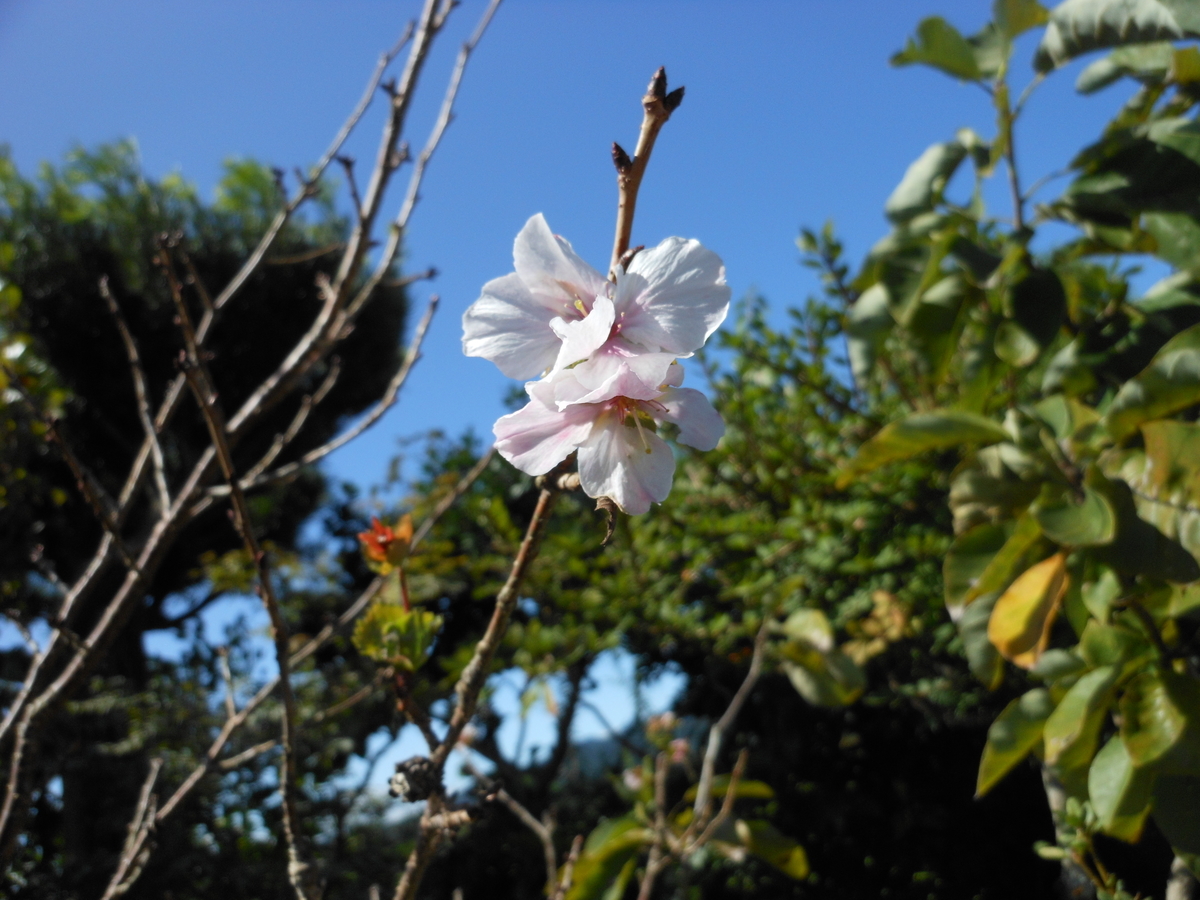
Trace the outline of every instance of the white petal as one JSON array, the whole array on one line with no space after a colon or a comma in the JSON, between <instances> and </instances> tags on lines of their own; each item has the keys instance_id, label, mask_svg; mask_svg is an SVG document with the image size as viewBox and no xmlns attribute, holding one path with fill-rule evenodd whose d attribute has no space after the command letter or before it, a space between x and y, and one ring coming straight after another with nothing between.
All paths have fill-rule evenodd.
<instances>
[{"instance_id":1,"label":"white petal","mask_svg":"<svg viewBox=\"0 0 1200 900\"><path fill-rule=\"evenodd\" d=\"M535 385L527 385L532 398L525 407L498 420L493 427L497 451L519 469L529 475L540 475L548 472L561 462L586 439L592 430L598 408L590 406L576 406L564 411L559 411L539 398L539 391L529 389Z\"/></svg>"},{"instance_id":2,"label":"white petal","mask_svg":"<svg viewBox=\"0 0 1200 900\"><path fill-rule=\"evenodd\" d=\"M577 382L587 393L571 394L561 391L556 392L556 398L561 408L565 400L594 403L620 396L643 400L657 399L675 356L668 353L651 353L629 354L614 351L611 342L589 360L571 370Z\"/></svg>"},{"instance_id":3,"label":"white petal","mask_svg":"<svg viewBox=\"0 0 1200 900\"><path fill-rule=\"evenodd\" d=\"M594 302L591 312L582 319L567 321L561 318L556 318L549 323L552 330L562 342L554 367L557 371L589 358L607 341L611 332L615 314L612 301L605 297L599 297Z\"/></svg>"},{"instance_id":4,"label":"white petal","mask_svg":"<svg viewBox=\"0 0 1200 900\"><path fill-rule=\"evenodd\" d=\"M495 363L506 376L514 378L530 378L538 375L553 364L561 342L550 327L550 321L556 314L533 297L515 273L487 282L480 297L463 314L463 351L465 355L485 358Z\"/></svg>"},{"instance_id":5,"label":"white petal","mask_svg":"<svg viewBox=\"0 0 1200 900\"><path fill-rule=\"evenodd\" d=\"M725 431L724 422L704 394L696 390L687 388L673 388L666 391L653 403L644 406L655 418L677 424L680 429L678 441L703 451L713 450ZM661 405L662 409L651 409L655 405Z\"/></svg>"},{"instance_id":6,"label":"white petal","mask_svg":"<svg viewBox=\"0 0 1200 900\"><path fill-rule=\"evenodd\" d=\"M575 254L569 242L553 234L541 213L529 219L516 238L514 244L514 264L516 272L530 291L541 301L553 306L558 314L570 319L579 314L573 303L578 298L589 311L595 296L608 296L609 284L605 278Z\"/></svg>"},{"instance_id":7,"label":"white petal","mask_svg":"<svg viewBox=\"0 0 1200 900\"><path fill-rule=\"evenodd\" d=\"M555 382L554 401L561 410L573 404L593 404L602 403L618 397L624 397L636 400L653 400L661 396L661 391L649 385L646 380L635 372L626 363L621 362L611 370L608 376L594 388L590 389L577 378L572 377L570 381ZM569 371L572 376L582 366Z\"/></svg>"},{"instance_id":8,"label":"white petal","mask_svg":"<svg viewBox=\"0 0 1200 900\"><path fill-rule=\"evenodd\" d=\"M668 387L679 387L683 382L685 373L682 365L675 363L668 369L667 374L662 383Z\"/></svg>"},{"instance_id":9,"label":"white petal","mask_svg":"<svg viewBox=\"0 0 1200 900\"><path fill-rule=\"evenodd\" d=\"M609 412L598 419L589 437L579 448L578 460L581 485L589 497L610 497L627 514L641 514L648 511L652 502L662 502L670 491L676 462L668 445L653 432L624 425L615 413Z\"/></svg>"},{"instance_id":10,"label":"white petal","mask_svg":"<svg viewBox=\"0 0 1200 900\"><path fill-rule=\"evenodd\" d=\"M700 348L727 315L731 292L725 281L724 267L719 257L694 240L670 237L653 249L642 251L634 257L627 273L617 273L616 302L622 335L649 348L685 355Z\"/></svg>"}]
</instances>

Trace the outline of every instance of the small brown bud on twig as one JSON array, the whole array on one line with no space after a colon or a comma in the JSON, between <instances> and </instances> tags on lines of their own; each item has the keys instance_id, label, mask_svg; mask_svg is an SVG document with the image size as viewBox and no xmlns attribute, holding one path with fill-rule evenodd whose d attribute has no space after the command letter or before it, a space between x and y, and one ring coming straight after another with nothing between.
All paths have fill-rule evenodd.
<instances>
[{"instance_id":1,"label":"small brown bud on twig","mask_svg":"<svg viewBox=\"0 0 1200 900\"><path fill-rule=\"evenodd\" d=\"M663 99L663 104L667 113L670 114L681 105L684 96L685 88L682 86L667 94Z\"/></svg>"},{"instance_id":2,"label":"small brown bud on twig","mask_svg":"<svg viewBox=\"0 0 1200 900\"><path fill-rule=\"evenodd\" d=\"M622 268L627 270L634 257L642 250L644 249L645 245L639 245L625 251L622 255L619 262Z\"/></svg>"},{"instance_id":3,"label":"small brown bud on twig","mask_svg":"<svg viewBox=\"0 0 1200 900\"><path fill-rule=\"evenodd\" d=\"M659 100L664 100L667 94L667 77L665 71L665 67L659 67L653 76L647 90L648 94Z\"/></svg>"},{"instance_id":4,"label":"small brown bud on twig","mask_svg":"<svg viewBox=\"0 0 1200 900\"><path fill-rule=\"evenodd\" d=\"M614 164L619 174L624 175L628 173L632 168L633 162L627 153L617 142L612 143L612 156Z\"/></svg>"}]
</instances>

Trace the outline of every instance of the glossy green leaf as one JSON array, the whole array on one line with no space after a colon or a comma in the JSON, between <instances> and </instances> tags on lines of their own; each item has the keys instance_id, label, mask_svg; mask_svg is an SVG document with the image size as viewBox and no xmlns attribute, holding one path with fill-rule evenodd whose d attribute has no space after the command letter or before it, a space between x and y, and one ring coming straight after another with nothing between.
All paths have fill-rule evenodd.
<instances>
[{"instance_id":1,"label":"glossy green leaf","mask_svg":"<svg viewBox=\"0 0 1200 900\"><path fill-rule=\"evenodd\" d=\"M1150 645L1141 634L1119 625L1106 625L1092 618L1081 636L1078 648L1080 656L1092 668L1104 666L1121 666L1146 654L1150 649Z\"/></svg>"},{"instance_id":2,"label":"glossy green leaf","mask_svg":"<svg viewBox=\"0 0 1200 900\"><path fill-rule=\"evenodd\" d=\"M1008 539L995 555L964 597L964 602L969 604L981 594L1003 592L1021 572L1025 571L1036 559L1031 559L1044 544L1040 527L1032 515L1024 514L1017 520Z\"/></svg>"},{"instance_id":3,"label":"glossy green leaf","mask_svg":"<svg viewBox=\"0 0 1200 900\"><path fill-rule=\"evenodd\" d=\"M1112 691L1119 672L1113 667L1102 667L1085 674L1069 689L1045 723L1043 737L1046 762L1063 772L1090 764L1112 697Z\"/></svg>"},{"instance_id":4,"label":"glossy green leaf","mask_svg":"<svg viewBox=\"0 0 1200 900\"><path fill-rule=\"evenodd\" d=\"M735 792L736 799L772 799L776 796L774 790L765 782L750 780L739 780ZM714 798L721 799L727 794L730 781L730 775L726 774L714 776L712 783L711 794ZM683 799L687 802L693 802L697 795L698 787L694 785L685 792Z\"/></svg>"},{"instance_id":5,"label":"glossy green leaf","mask_svg":"<svg viewBox=\"0 0 1200 900\"><path fill-rule=\"evenodd\" d=\"M1116 535L1116 514L1102 492L1084 486L1082 502L1075 503L1071 497L1056 502L1044 503L1040 502L1033 507L1034 516L1045 535L1062 546L1071 547L1095 546L1110 543Z\"/></svg>"},{"instance_id":6,"label":"glossy green leaf","mask_svg":"<svg viewBox=\"0 0 1200 900\"><path fill-rule=\"evenodd\" d=\"M990 726L977 777L976 797L982 797L1041 742L1044 723L1055 707L1047 689L1037 688L1012 701Z\"/></svg>"},{"instance_id":7,"label":"glossy green leaf","mask_svg":"<svg viewBox=\"0 0 1200 900\"><path fill-rule=\"evenodd\" d=\"M1002 426L990 419L976 414L953 410L942 410L934 412L913 414L903 419L889 424L859 448L858 452L838 480L839 487L845 487L857 476L892 462L909 458L930 450L941 449L969 444L992 444L1009 438Z\"/></svg>"},{"instance_id":8,"label":"glossy green leaf","mask_svg":"<svg viewBox=\"0 0 1200 900\"><path fill-rule=\"evenodd\" d=\"M1196 739L1200 726L1200 681L1189 676L1156 670L1142 673L1130 683L1121 699L1121 737L1136 766L1165 765L1169 769L1186 769L1191 766L1200 766L1200 740Z\"/></svg>"},{"instance_id":9,"label":"glossy green leaf","mask_svg":"<svg viewBox=\"0 0 1200 900\"><path fill-rule=\"evenodd\" d=\"M1112 402L1105 419L1107 428L1116 440L1121 440L1133 433L1142 423L1164 417L1200 401L1200 325L1194 325L1171 339L1155 356L1147 368L1134 378L1123 385Z\"/></svg>"},{"instance_id":10,"label":"glossy green leaf","mask_svg":"<svg viewBox=\"0 0 1200 900\"><path fill-rule=\"evenodd\" d=\"M748 852L762 859L791 878L801 880L808 876L810 869L804 849L798 843L780 832L768 822L760 820L738 820L735 825L737 836Z\"/></svg>"},{"instance_id":11,"label":"glossy green leaf","mask_svg":"<svg viewBox=\"0 0 1200 900\"><path fill-rule=\"evenodd\" d=\"M1139 841L1150 807L1151 790L1154 783L1154 774L1135 767L1121 739L1114 735L1095 756L1088 773L1088 796L1105 834L1133 843Z\"/></svg>"},{"instance_id":12,"label":"glossy green leaf","mask_svg":"<svg viewBox=\"0 0 1200 900\"><path fill-rule=\"evenodd\" d=\"M1033 268L1012 286L1006 298L1006 311L1017 325L1041 348L1050 344L1060 331L1066 314L1066 295L1061 281L1053 269Z\"/></svg>"},{"instance_id":13,"label":"glossy green leaf","mask_svg":"<svg viewBox=\"0 0 1200 900\"><path fill-rule=\"evenodd\" d=\"M1154 237L1158 250L1157 255L1178 268L1185 269L1195 264L1200 257L1200 222L1193 216L1186 213L1148 212L1142 216L1142 227Z\"/></svg>"},{"instance_id":14,"label":"glossy green leaf","mask_svg":"<svg viewBox=\"0 0 1200 900\"><path fill-rule=\"evenodd\" d=\"M863 383L872 373L877 355L887 335L896 324L889 307L887 290L883 283L876 283L862 293L846 315L847 348L852 372L859 383Z\"/></svg>"},{"instance_id":15,"label":"glossy green leaf","mask_svg":"<svg viewBox=\"0 0 1200 900\"><path fill-rule=\"evenodd\" d=\"M589 835L574 871L573 883L568 895L569 900L601 900L610 886L620 878L622 872L631 860L635 861L642 848L653 841L653 831L643 826L632 814L619 818L602 821Z\"/></svg>"},{"instance_id":16,"label":"glossy green leaf","mask_svg":"<svg viewBox=\"0 0 1200 900\"><path fill-rule=\"evenodd\" d=\"M814 705L834 708L848 705L856 700L866 688L866 677L862 669L840 650L836 649L824 652L813 649L803 653L790 652L781 667L797 691L805 700Z\"/></svg>"},{"instance_id":17,"label":"glossy green leaf","mask_svg":"<svg viewBox=\"0 0 1200 900\"><path fill-rule=\"evenodd\" d=\"M1072 59L1090 51L1129 44L1177 40L1185 36L1185 32L1169 7L1158 0L1067 0L1052 10L1049 23L1036 52L1034 64L1037 71L1046 72L1063 65Z\"/></svg>"},{"instance_id":18,"label":"glossy green leaf","mask_svg":"<svg viewBox=\"0 0 1200 900\"><path fill-rule=\"evenodd\" d=\"M980 596L964 608L956 624L970 670L989 690L997 689L1003 678L1003 659L988 638L987 629L992 610L999 596L998 591Z\"/></svg>"},{"instance_id":19,"label":"glossy green leaf","mask_svg":"<svg viewBox=\"0 0 1200 900\"><path fill-rule=\"evenodd\" d=\"M1174 49L1172 44L1166 41L1118 48L1105 57L1092 63L1081 72L1076 83L1076 89L1084 94L1093 93L1126 76L1161 78L1165 77L1171 65Z\"/></svg>"},{"instance_id":20,"label":"glossy green leaf","mask_svg":"<svg viewBox=\"0 0 1200 900\"><path fill-rule=\"evenodd\" d=\"M1012 528L986 522L961 534L956 538L943 563L943 582L946 607L956 609L962 606L996 555L1004 546L1012 532Z\"/></svg>"},{"instance_id":21,"label":"glossy green leaf","mask_svg":"<svg viewBox=\"0 0 1200 900\"><path fill-rule=\"evenodd\" d=\"M1046 24L1049 19L1049 11L1036 0L993 0L993 19L998 29L1010 40L1033 28Z\"/></svg>"},{"instance_id":22,"label":"glossy green leaf","mask_svg":"<svg viewBox=\"0 0 1200 900\"><path fill-rule=\"evenodd\" d=\"M885 203L885 213L892 221L901 222L910 220L921 213L932 210L946 184L966 155L966 148L958 141L932 144L909 166L900 182Z\"/></svg>"},{"instance_id":23,"label":"glossy green leaf","mask_svg":"<svg viewBox=\"0 0 1200 900\"><path fill-rule=\"evenodd\" d=\"M1037 358L1041 350L1041 346L1036 339L1017 322L1007 320L1000 323L995 332L993 343L993 349L997 358L1017 368L1023 368L1033 363Z\"/></svg>"},{"instance_id":24,"label":"glossy green leaf","mask_svg":"<svg viewBox=\"0 0 1200 900\"><path fill-rule=\"evenodd\" d=\"M935 16L924 19L919 23L916 36L909 38L904 49L891 57L892 64L900 66L918 63L931 66L962 80L975 80L981 77L982 73L976 61L975 53L965 37L942 18Z\"/></svg>"}]
</instances>

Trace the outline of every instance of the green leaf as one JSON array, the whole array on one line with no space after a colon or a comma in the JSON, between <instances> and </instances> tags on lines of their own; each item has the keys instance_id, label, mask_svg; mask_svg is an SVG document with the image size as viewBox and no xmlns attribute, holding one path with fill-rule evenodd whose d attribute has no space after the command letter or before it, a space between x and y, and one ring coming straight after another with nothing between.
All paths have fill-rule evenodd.
<instances>
[{"instance_id":1,"label":"green leaf","mask_svg":"<svg viewBox=\"0 0 1200 900\"><path fill-rule=\"evenodd\" d=\"M1055 707L1049 693L1044 688L1036 688L1010 703L990 726L977 777L976 797L982 797L1041 742L1043 725Z\"/></svg>"},{"instance_id":2,"label":"green leaf","mask_svg":"<svg viewBox=\"0 0 1200 900\"><path fill-rule=\"evenodd\" d=\"M996 554L1003 548L1011 533L1011 528L985 522L959 535L947 553L943 565L943 581L946 607L955 610L964 604L969 593L979 580Z\"/></svg>"},{"instance_id":3,"label":"green leaf","mask_svg":"<svg viewBox=\"0 0 1200 900\"><path fill-rule=\"evenodd\" d=\"M1200 766L1200 741L1197 733L1200 729L1200 684L1195 678L1165 671L1150 671L1137 676L1129 685L1121 700L1121 736L1132 760L1138 767L1154 765L1166 771L1185 771Z\"/></svg>"},{"instance_id":4,"label":"green leaf","mask_svg":"<svg viewBox=\"0 0 1200 900\"><path fill-rule=\"evenodd\" d=\"M1194 404L1200 402L1200 324L1190 327L1175 336L1161 348L1147 367L1133 379L1123 385L1112 402L1105 419L1106 427L1118 442L1129 436L1144 422L1164 417Z\"/></svg>"},{"instance_id":5,"label":"green leaf","mask_svg":"<svg viewBox=\"0 0 1200 900\"><path fill-rule=\"evenodd\" d=\"M1014 321L1042 348L1048 346L1059 333L1066 315L1066 296L1061 280L1052 269L1034 268L1013 285L1007 296L1007 311Z\"/></svg>"},{"instance_id":6,"label":"green leaf","mask_svg":"<svg viewBox=\"0 0 1200 900\"><path fill-rule=\"evenodd\" d=\"M790 877L796 880L802 880L808 876L810 869L804 849L795 841L780 832L768 822L759 820L738 820L734 826L738 837L748 852L764 860Z\"/></svg>"},{"instance_id":7,"label":"green leaf","mask_svg":"<svg viewBox=\"0 0 1200 900\"><path fill-rule=\"evenodd\" d=\"M1200 807L1200 777L1193 775L1159 775L1153 789L1152 815L1156 824L1176 852L1192 855L1200 854L1200 815L1196 815Z\"/></svg>"},{"instance_id":8,"label":"green leaf","mask_svg":"<svg viewBox=\"0 0 1200 900\"><path fill-rule=\"evenodd\" d=\"M887 287L879 281L862 293L846 315L847 348L853 375L859 383L865 382L872 373L877 355L886 337L896 324L889 307Z\"/></svg>"},{"instance_id":9,"label":"green leaf","mask_svg":"<svg viewBox=\"0 0 1200 900\"><path fill-rule=\"evenodd\" d=\"M1175 48L1168 41L1117 48L1107 56L1091 64L1082 71L1076 83L1076 89L1083 94L1092 93L1128 75L1141 78L1163 79L1171 66Z\"/></svg>"},{"instance_id":10,"label":"green leaf","mask_svg":"<svg viewBox=\"0 0 1200 900\"><path fill-rule=\"evenodd\" d=\"M1035 55L1034 66L1038 72L1048 72L1087 52L1130 44L1178 40L1186 36L1186 32L1168 6L1156 0L1065 0L1050 13L1050 20Z\"/></svg>"},{"instance_id":11,"label":"green leaf","mask_svg":"<svg viewBox=\"0 0 1200 900\"><path fill-rule=\"evenodd\" d=\"M361 653L377 661L397 666L414 672L425 662L435 638L442 625L442 618L429 610L421 609L406 610L398 604L376 602L357 623L353 635L353 642Z\"/></svg>"},{"instance_id":12,"label":"green leaf","mask_svg":"<svg viewBox=\"0 0 1200 900\"><path fill-rule=\"evenodd\" d=\"M1046 762L1062 772L1077 769L1091 762L1119 670L1113 667L1101 667L1082 676L1068 691L1046 722L1043 733Z\"/></svg>"},{"instance_id":13,"label":"green leaf","mask_svg":"<svg viewBox=\"0 0 1200 900\"><path fill-rule=\"evenodd\" d=\"M1069 547L1095 546L1110 543L1116 534L1116 514L1102 493L1084 486L1082 502L1076 503L1070 498L1056 502L1044 503L1040 500L1033 508L1033 513L1044 533L1058 544Z\"/></svg>"},{"instance_id":14,"label":"green leaf","mask_svg":"<svg viewBox=\"0 0 1200 900\"><path fill-rule=\"evenodd\" d=\"M940 410L932 412L912 414L905 418L889 424L859 448L858 452L838 479L838 486L843 489L857 476L892 462L909 458L929 450L942 449L968 444L989 444L1007 440L1008 434L999 423L977 414L953 410Z\"/></svg>"},{"instance_id":15,"label":"green leaf","mask_svg":"<svg viewBox=\"0 0 1200 900\"><path fill-rule=\"evenodd\" d=\"M996 0L993 4L993 19L999 31L1011 40L1033 28L1046 24L1049 19L1049 11L1036 0Z\"/></svg>"},{"instance_id":16,"label":"green leaf","mask_svg":"<svg viewBox=\"0 0 1200 900\"><path fill-rule=\"evenodd\" d=\"M1015 321L1007 320L1000 323L995 332L993 347L995 355L1003 361L1014 367L1021 368L1032 364L1040 353L1041 347L1035 338Z\"/></svg>"},{"instance_id":17,"label":"green leaf","mask_svg":"<svg viewBox=\"0 0 1200 900\"><path fill-rule=\"evenodd\" d=\"M836 708L851 704L862 694L866 686L865 672L841 650L835 649L825 652L810 648L798 652L794 649L788 650L789 645L785 645L784 651L788 658L781 662L781 667L797 691L807 702L818 706Z\"/></svg>"},{"instance_id":18,"label":"green leaf","mask_svg":"<svg viewBox=\"0 0 1200 900\"><path fill-rule=\"evenodd\" d=\"M738 780L735 797L739 799L772 799L776 796L774 790L767 784L761 781L745 780ZM728 791L730 776L726 774L715 776L712 781L711 797L722 799ZM685 802L693 802L698 794L698 786L694 785L685 792L683 798Z\"/></svg>"},{"instance_id":19,"label":"green leaf","mask_svg":"<svg viewBox=\"0 0 1200 900\"><path fill-rule=\"evenodd\" d=\"M997 552L964 598L964 603L971 604L975 598L987 593L996 593L997 597L1011 584L1018 574L1028 568L1031 556L1043 543L1040 527L1032 515L1024 514L1017 520L1010 536L1001 549Z\"/></svg>"},{"instance_id":20,"label":"green leaf","mask_svg":"<svg viewBox=\"0 0 1200 900\"><path fill-rule=\"evenodd\" d=\"M600 900L610 886L620 878L622 872L631 860L635 861L642 848L653 841L653 832L643 826L632 814L620 818L602 821L590 834L575 868L573 884L568 896L569 900Z\"/></svg>"},{"instance_id":21,"label":"green leaf","mask_svg":"<svg viewBox=\"0 0 1200 900\"><path fill-rule=\"evenodd\" d=\"M1058 553L1029 568L1014 581L996 602L988 623L988 637L1000 654L1022 668L1029 669L1033 667L1048 643L1050 631L1067 587L1068 580L1064 554Z\"/></svg>"},{"instance_id":22,"label":"green leaf","mask_svg":"<svg viewBox=\"0 0 1200 900\"><path fill-rule=\"evenodd\" d=\"M1079 653L1090 667L1113 666L1119 667L1145 654L1150 649L1146 639L1140 634L1120 625L1106 625L1090 619L1080 638Z\"/></svg>"},{"instance_id":23,"label":"green leaf","mask_svg":"<svg viewBox=\"0 0 1200 900\"><path fill-rule=\"evenodd\" d=\"M1180 269L1186 269L1195 264L1200 257L1200 223L1194 216L1184 213L1148 212L1143 214L1141 222L1143 228L1153 236L1157 245L1157 255L1172 265Z\"/></svg>"},{"instance_id":24,"label":"green leaf","mask_svg":"<svg viewBox=\"0 0 1200 900\"><path fill-rule=\"evenodd\" d=\"M1003 678L1003 660L988 638L987 631L989 617L1000 593L996 592L980 596L964 608L956 624L970 670L989 690L996 690Z\"/></svg>"},{"instance_id":25,"label":"green leaf","mask_svg":"<svg viewBox=\"0 0 1200 900\"><path fill-rule=\"evenodd\" d=\"M1140 838L1150 807L1151 790L1154 783L1154 775L1135 766L1119 736L1113 736L1097 754L1089 768L1088 779L1088 795L1104 833L1135 844Z\"/></svg>"},{"instance_id":26,"label":"green leaf","mask_svg":"<svg viewBox=\"0 0 1200 900\"><path fill-rule=\"evenodd\" d=\"M922 213L933 209L947 183L965 157L967 150L960 141L952 141L931 145L907 169L901 181L885 203L885 213L893 222L905 222Z\"/></svg>"},{"instance_id":27,"label":"green leaf","mask_svg":"<svg viewBox=\"0 0 1200 900\"><path fill-rule=\"evenodd\" d=\"M910 36L903 50L893 55L890 63L900 66L917 63L929 65L962 80L977 80L982 76L973 49L960 32L940 17L935 16L924 19L919 23L915 39Z\"/></svg>"},{"instance_id":28,"label":"green leaf","mask_svg":"<svg viewBox=\"0 0 1200 900\"><path fill-rule=\"evenodd\" d=\"M1170 420L1159 420L1144 424L1141 428L1145 450L1146 466L1141 476L1131 486L1137 489L1136 501L1139 513L1167 537L1175 540L1194 557L1200 558L1200 446L1200 424Z\"/></svg>"}]
</instances>

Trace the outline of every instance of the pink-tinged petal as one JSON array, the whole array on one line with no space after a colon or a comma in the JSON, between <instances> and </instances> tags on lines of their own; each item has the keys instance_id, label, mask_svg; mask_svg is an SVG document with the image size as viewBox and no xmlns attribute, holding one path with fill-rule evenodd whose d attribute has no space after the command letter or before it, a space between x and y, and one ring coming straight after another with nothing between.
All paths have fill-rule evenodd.
<instances>
[{"instance_id":1,"label":"pink-tinged petal","mask_svg":"<svg viewBox=\"0 0 1200 900\"><path fill-rule=\"evenodd\" d=\"M591 433L598 408L589 406L577 406L561 412L534 395L530 401L524 408L498 419L493 428L497 451L519 469L529 475L540 475L550 471L580 445Z\"/></svg>"},{"instance_id":2,"label":"pink-tinged petal","mask_svg":"<svg viewBox=\"0 0 1200 900\"><path fill-rule=\"evenodd\" d=\"M664 350L682 356L699 349L722 322L728 312L731 290L725 283L725 270L720 258L697 241L670 237L651 250L644 250L634 257L627 272L617 272L616 305L622 335L653 350Z\"/></svg>"},{"instance_id":3,"label":"pink-tinged petal","mask_svg":"<svg viewBox=\"0 0 1200 900\"><path fill-rule=\"evenodd\" d=\"M628 393L621 391L620 395L641 399L650 399L657 394L668 377L670 368L675 358L673 354L649 352L618 336L610 340L589 359L573 368L576 379L584 387L594 392L610 384L617 373L624 372L635 376L643 384L630 388ZM587 402L600 402L598 398Z\"/></svg>"},{"instance_id":4,"label":"pink-tinged petal","mask_svg":"<svg viewBox=\"0 0 1200 900\"><path fill-rule=\"evenodd\" d=\"M585 318L568 321L558 317L551 321L550 326L552 330L562 343L554 366L555 370L560 370L589 358L608 340L614 320L614 309L612 301L605 297L597 297L590 312Z\"/></svg>"},{"instance_id":5,"label":"pink-tinged petal","mask_svg":"<svg viewBox=\"0 0 1200 900\"><path fill-rule=\"evenodd\" d=\"M535 300L516 273L489 281L484 287L482 294L464 313L462 347L465 355L485 358L495 363L506 376L514 378L529 378L537 376L552 365L558 352L560 340L550 327L550 321L555 314Z\"/></svg>"},{"instance_id":6,"label":"pink-tinged petal","mask_svg":"<svg viewBox=\"0 0 1200 900\"><path fill-rule=\"evenodd\" d=\"M725 431L724 422L704 394L694 389L682 388L673 388L663 392L657 400L643 406L656 419L674 423L680 427L678 438L680 442L704 451L713 450Z\"/></svg>"},{"instance_id":7,"label":"pink-tinged petal","mask_svg":"<svg viewBox=\"0 0 1200 900\"><path fill-rule=\"evenodd\" d=\"M662 383L666 387L678 387L683 383L684 377L684 367L676 362L668 369L667 374Z\"/></svg>"},{"instance_id":8,"label":"pink-tinged petal","mask_svg":"<svg viewBox=\"0 0 1200 900\"><path fill-rule=\"evenodd\" d=\"M610 286L605 278L575 254L569 242L553 234L541 213L530 218L518 234L514 244L514 265L516 273L536 298L555 310L555 314L570 319L582 314L574 305L578 299L589 311L593 300L596 296L606 296Z\"/></svg>"},{"instance_id":9,"label":"pink-tinged petal","mask_svg":"<svg viewBox=\"0 0 1200 900\"><path fill-rule=\"evenodd\" d=\"M601 403L619 397L625 397L637 400L653 400L662 393L629 365L627 360L617 361L606 369L607 376L591 388L576 374L582 369L593 366L599 361L593 360L566 372L569 378L554 378L554 400L560 410L575 404L592 404ZM609 356L601 360L613 361Z\"/></svg>"},{"instance_id":10,"label":"pink-tinged petal","mask_svg":"<svg viewBox=\"0 0 1200 900\"><path fill-rule=\"evenodd\" d=\"M627 514L641 514L648 511L652 502L662 502L670 491L676 462L668 445L652 431L627 426L620 421L616 412L609 411L598 420L586 441L579 447L578 462L581 485L589 497L610 497Z\"/></svg>"}]
</instances>

